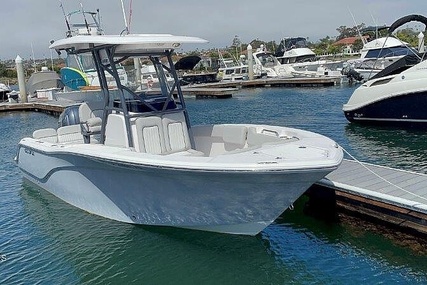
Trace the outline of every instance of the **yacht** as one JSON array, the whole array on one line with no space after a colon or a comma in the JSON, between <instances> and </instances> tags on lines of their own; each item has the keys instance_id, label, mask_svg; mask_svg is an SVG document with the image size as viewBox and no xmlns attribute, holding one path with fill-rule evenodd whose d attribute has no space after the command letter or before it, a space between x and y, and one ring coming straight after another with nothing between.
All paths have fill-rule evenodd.
<instances>
[{"instance_id":1,"label":"yacht","mask_svg":"<svg viewBox=\"0 0 427 285\"><path fill-rule=\"evenodd\" d=\"M49 48L74 54L89 53L93 54L104 98L101 108L87 101L78 106L79 119L76 123L62 126L57 129L48 128L35 130L32 136L21 139L18 145L16 161L26 180L49 192L68 203L88 212L107 218L127 223L156 226L165 226L233 234L256 235L271 223L297 200L311 185L338 167L343 159L343 150L332 140L319 134L289 127L258 124L212 124L192 126L172 58L173 51L185 44L199 44L208 42L201 38L163 34L74 36L54 42ZM148 92L135 90L123 84L115 64L133 57L144 58L156 66L161 87ZM116 81L117 91L110 89L105 74L110 73ZM165 68L175 80L170 86L163 73Z\"/></svg>"},{"instance_id":2,"label":"yacht","mask_svg":"<svg viewBox=\"0 0 427 285\"><path fill-rule=\"evenodd\" d=\"M403 57L379 73L356 89L348 101L343 107L343 111L347 119L351 122L411 127L427 127L427 61L422 57L420 58L415 55ZM388 30L389 37L399 26L411 21L418 21L427 25L427 18L420 15L410 15L400 19L390 26Z\"/></svg>"},{"instance_id":3,"label":"yacht","mask_svg":"<svg viewBox=\"0 0 427 285\"><path fill-rule=\"evenodd\" d=\"M348 60L344 65L345 72L355 71L358 75L359 81L366 81L373 77L377 74L403 57L407 55L411 55L419 53L414 48L392 36L380 37L366 43L362 48L360 58Z\"/></svg>"},{"instance_id":4,"label":"yacht","mask_svg":"<svg viewBox=\"0 0 427 285\"><path fill-rule=\"evenodd\" d=\"M308 46L306 38L301 37L290 37L282 39L275 55L276 55L277 59L282 65L287 66L291 73L295 77L320 76L339 76L343 65L343 61L322 59L317 56Z\"/></svg>"}]
</instances>

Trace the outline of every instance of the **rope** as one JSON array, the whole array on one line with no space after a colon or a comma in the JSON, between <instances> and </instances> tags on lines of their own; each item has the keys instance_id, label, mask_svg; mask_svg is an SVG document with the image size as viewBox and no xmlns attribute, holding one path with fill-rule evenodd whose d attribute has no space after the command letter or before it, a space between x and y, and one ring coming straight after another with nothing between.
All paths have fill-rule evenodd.
<instances>
[{"instance_id":1,"label":"rope","mask_svg":"<svg viewBox=\"0 0 427 285\"><path fill-rule=\"evenodd\" d=\"M346 150L342 147L341 147L346 154L350 156L353 160L359 164L371 173L380 179L389 184L404 192L412 195L415 197L419 198L419 199L427 201L427 198L416 194L404 189L404 188L401 187L382 177L378 174L376 173L361 162L358 160L353 156Z\"/></svg>"}]
</instances>

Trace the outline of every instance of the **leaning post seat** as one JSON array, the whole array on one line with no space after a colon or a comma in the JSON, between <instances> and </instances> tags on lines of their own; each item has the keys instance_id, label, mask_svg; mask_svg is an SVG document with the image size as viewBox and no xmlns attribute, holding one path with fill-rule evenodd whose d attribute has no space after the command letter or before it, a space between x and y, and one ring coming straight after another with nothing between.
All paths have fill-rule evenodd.
<instances>
[{"instance_id":1,"label":"leaning post seat","mask_svg":"<svg viewBox=\"0 0 427 285\"><path fill-rule=\"evenodd\" d=\"M98 116L101 115L103 102L93 101L95 102L86 102L82 103L79 107L79 115L80 121L81 131L83 135L85 143L90 143L90 139L92 135L100 134L101 131L102 119Z\"/></svg>"}]
</instances>

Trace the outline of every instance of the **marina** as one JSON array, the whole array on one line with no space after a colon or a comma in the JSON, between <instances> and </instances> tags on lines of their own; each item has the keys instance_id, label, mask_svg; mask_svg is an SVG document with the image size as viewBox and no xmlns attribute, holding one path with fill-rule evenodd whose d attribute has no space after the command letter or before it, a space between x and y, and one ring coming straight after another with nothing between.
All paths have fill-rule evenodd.
<instances>
[{"instance_id":1,"label":"marina","mask_svg":"<svg viewBox=\"0 0 427 285\"><path fill-rule=\"evenodd\" d=\"M0 194L4 206L0 210L0 223L5 232L0 239L0 252L6 259L0 263L3 275L9 281L18 283L23 277L15 272L24 272L27 280L58 280L63 283L79 284L97 278L96 283L105 283L107 279L125 282L142 278L148 282L161 282L217 284L218 280L225 284L235 283L235 277L245 284L280 284L290 278L298 283L316 282L344 284L350 278L359 284L368 276L373 283L389 280L405 283L425 283L425 245L415 243L403 246L399 242L367 228L363 219L349 225L344 222L325 222L318 218L305 214L303 210L308 199L303 197L294 203L294 211L288 210L271 225L254 238L250 238L167 228L137 227L106 220L83 212L59 200L45 191L24 182L13 160L19 138L29 135L37 128L57 127L57 118L47 114L31 112L2 112L1 117L1 133L8 134L4 141L6 147L0 158L2 163L0 184L3 190ZM349 124L343 115L340 108L348 99L355 87L334 86L319 88L282 88L242 89L228 100L198 100L190 97L186 102L195 125L208 121L218 123L243 122L249 119L251 123L275 123L310 130L315 130L334 139L348 151L361 160L374 164L416 172L425 173L427 169L424 151L427 139L423 132L409 132L392 129L370 128ZM409 242L410 238L396 232L395 239ZM194 267L199 270L182 278L182 272L194 272ZM19 256L25 259L21 262L14 262ZM285 100L287 107L285 113L282 104ZM387 156L388 152L396 155ZM95 262L97 269L92 269Z\"/></svg>"},{"instance_id":2,"label":"marina","mask_svg":"<svg viewBox=\"0 0 427 285\"><path fill-rule=\"evenodd\" d=\"M125 28L112 34L97 9L91 12L83 7L68 13L60 0L60 5L67 29L61 39L50 40L51 71L46 61L38 72L33 50L34 69L28 74L28 62L17 55L14 67L0 63L1 80L7 84L0 84L0 130L3 145L0 160L0 284L332 284L427 284L427 124L423 111L427 107L424 32L414 35L421 27L407 24L415 21L427 26L427 18L416 13L399 18L390 26L368 28L365 36L364 23L351 29L340 25L338 37L330 40L329 36L314 44L304 37L284 37L282 31L280 44L255 39L244 45L236 34L231 45L221 50L204 48L209 42L204 36L182 28L178 20L166 27L174 34L151 32L149 17L143 16L146 34L131 32L132 2L120 0ZM361 55L354 61L344 59L344 52ZM407 32L405 42L397 38L397 30ZM10 74L16 74L17 81L9 85ZM349 37L357 32L361 43ZM53 52L57 52L58 60L54 67ZM196 51L182 52L188 45ZM161 19L168 19L167 13L162 13ZM371 63L371 73L364 70ZM343 57L335 57L340 50Z\"/></svg>"}]
</instances>

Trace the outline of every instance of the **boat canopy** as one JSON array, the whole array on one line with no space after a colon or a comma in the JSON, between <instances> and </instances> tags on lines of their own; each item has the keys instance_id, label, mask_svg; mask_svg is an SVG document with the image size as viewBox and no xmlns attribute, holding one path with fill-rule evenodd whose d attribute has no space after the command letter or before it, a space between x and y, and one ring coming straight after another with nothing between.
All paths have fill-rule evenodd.
<instances>
[{"instance_id":1,"label":"boat canopy","mask_svg":"<svg viewBox=\"0 0 427 285\"><path fill-rule=\"evenodd\" d=\"M166 50L173 50L180 47L182 44L207 43L208 41L197 37L177 36L166 34L131 34L127 35L98 35L88 36L83 35L71 37L59 40L50 45L49 49L54 49L58 51L65 50L68 52L77 53L81 53L99 47L111 45L116 46L115 53L120 54L121 52L128 53L149 53L162 52Z\"/></svg>"},{"instance_id":2,"label":"boat canopy","mask_svg":"<svg viewBox=\"0 0 427 285\"><path fill-rule=\"evenodd\" d=\"M427 27L427 18L421 15L413 14L414 15L409 15L401 18L397 20L390 26L388 30L388 34L390 35L399 27L409 22L415 21L420 22L426 25Z\"/></svg>"}]
</instances>

